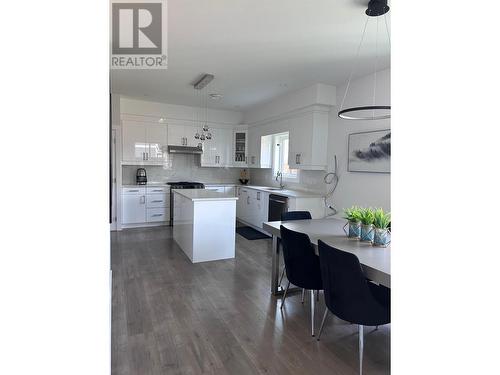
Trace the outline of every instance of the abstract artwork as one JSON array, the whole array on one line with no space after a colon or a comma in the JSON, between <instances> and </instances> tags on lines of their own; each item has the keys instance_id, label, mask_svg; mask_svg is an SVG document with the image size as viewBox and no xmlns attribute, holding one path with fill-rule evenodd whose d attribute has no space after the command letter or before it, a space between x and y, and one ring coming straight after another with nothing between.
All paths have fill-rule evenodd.
<instances>
[{"instance_id":1,"label":"abstract artwork","mask_svg":"<svg viewBox=\"0 0 500 375\"><path fill-rule=\"evenodd\" d=\"M354 133L349 135L348 144L348 171L353 172L390 173L391 139L391 132L389 128L388 130L372 131L368 132Z\"/></svg>"}]
</instances>

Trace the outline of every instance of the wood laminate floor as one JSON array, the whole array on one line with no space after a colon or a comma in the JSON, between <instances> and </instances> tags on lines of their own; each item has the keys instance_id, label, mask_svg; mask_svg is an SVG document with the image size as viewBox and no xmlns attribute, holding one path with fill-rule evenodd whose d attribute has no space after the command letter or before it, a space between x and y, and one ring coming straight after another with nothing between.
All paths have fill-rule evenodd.
<instances>
[{"instance_id":1,"label":"wood laminate floor","mask_svg":"<svg viewBox=\"0 0 500 375\"><path fill-rule=\"evenodd\" d=\"M112 255L113 285L112 308L112 375L180 374L184 375L201 374L242 375L247 374L358 374L358 343L357 326L329 316L320 342L310 336L310 308L308 295L304 304L300 302L300 293L288 296L282 312L279 307L280 299L270 295L271 239L249 241L236 234L236 259L192 264L173 240L171 227L126 230L112 233ZM368 327L365 331L364 374L390 374L390 324L376 331ZM319 326L324 309L323 295L316 307L316 325Z\"/></svg>"}]
</instances>

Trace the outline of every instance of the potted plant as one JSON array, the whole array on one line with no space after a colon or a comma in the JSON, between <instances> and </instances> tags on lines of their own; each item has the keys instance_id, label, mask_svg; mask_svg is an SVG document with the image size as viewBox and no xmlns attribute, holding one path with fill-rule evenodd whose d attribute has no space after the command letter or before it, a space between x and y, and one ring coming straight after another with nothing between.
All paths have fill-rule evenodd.
<instances>
[{"instance_id":1,"label":"potted plant","mask_svg":"<svg viewBox=\"0 0 500 375\"><path fill-rule=\"evenodd\" d=\"M351 206L353 207L344 210L344 214L345 214L344 218L348 220L348 223L344 226L344 231L349 238L359 239L361 232L361 209L356 206ZM345 230L346 225L348 227L348 231Z\"/></svg>"},{"instance_id":2,"label":"potted plant","mask_svg":"<svg viewBox=\"0 0 500 375\"><path fill-rule=\"evenodd\" d=\"M373 245L376 246L386 247L390 243L389 236L390 230L389 232L389 227L391 220L391 214L386 212L381 208L374 210L374 223L373 221L374 229L374 238Z\"/></svg>"},{"instance_id":3,"label":"potted plant","mask_svg":"<svg viewBox=\"0 0 500 375\"><path fill-rule=\"evenodd\" d=\"M374 210L371 208L363 208L360 212L361 230L360 237L361 241L369 242L373 242L374 238L373 224L374 220Z\"/></svg>"}]
</instances>

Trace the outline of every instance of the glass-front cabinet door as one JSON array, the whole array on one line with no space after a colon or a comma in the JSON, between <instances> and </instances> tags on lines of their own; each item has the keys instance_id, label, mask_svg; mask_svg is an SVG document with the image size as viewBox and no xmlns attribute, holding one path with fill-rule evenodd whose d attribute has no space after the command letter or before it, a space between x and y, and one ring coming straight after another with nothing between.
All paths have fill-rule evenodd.
<instances>
[{"instance_id":1,"label":"glass-front cabinet door","mask_svg":"<svg viewBox=\"0 0 500 375\"><path fill-rule=\"evenodd\" d=\"M234 132L233 153L233 164L238 165L247 166L248 137L246 130L238 130Z\"/></svg>"}]
</instances>

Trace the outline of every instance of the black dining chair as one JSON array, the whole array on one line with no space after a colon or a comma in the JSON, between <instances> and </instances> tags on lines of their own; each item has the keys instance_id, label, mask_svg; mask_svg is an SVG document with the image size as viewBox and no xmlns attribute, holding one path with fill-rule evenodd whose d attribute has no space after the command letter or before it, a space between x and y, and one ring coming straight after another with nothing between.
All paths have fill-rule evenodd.
<instances>
[{"instance_id":1,"label":"black dining chair","mask_svg":"<svg viewBox=\"0 0 500 375\"><path fill-rule=\"evenodd\" d=\"M285 290L280 308L283 308L288 290L291 283L301 288L306 289L311 291L311 335L314 336L314 317L315 305L314 290L318 291L323 289L319 259L313 247L307 234L289 230L281 224L280 229L283 248L283 254L288 282Z\"/></svg>"},{"instance_id":2,"label":"black dining chair","mask_svg":"<svg viewBox=\"0 0 500 375\"><path fill-rule=\"evenodd\" d=\"M318 342L329 310L340 319L359 325L359 364L360 374L362 374L363 350L364 341L363 332L363 326L377 326L390 323L390 289L367 280L364 275L358 258L353 254L336 249L319 240L318 244L321 273L323 284L326 307L318 334Z\"/></svg>"},{"instance_id":3,"label":"black dining chair","mask_svg":"<svg viewBox=\"0 0 500 375\"><path fill-rule=\"evenodd\" d=\"M281 221L285 221L304 220L312 219L311 213L308 211L286 211L281 214ZM285 273L285 267L284 267L280 276L278 284L280 286ZM304 303L304 301L305 289L302 289L302 293L301 302ZM280 240L279 238L278 241L278 245L279 247Z\"/></svg>"}]
</instances>

